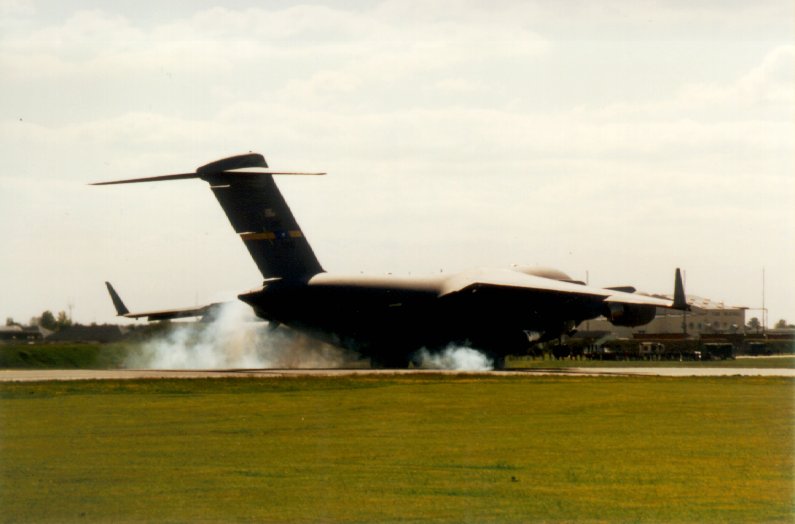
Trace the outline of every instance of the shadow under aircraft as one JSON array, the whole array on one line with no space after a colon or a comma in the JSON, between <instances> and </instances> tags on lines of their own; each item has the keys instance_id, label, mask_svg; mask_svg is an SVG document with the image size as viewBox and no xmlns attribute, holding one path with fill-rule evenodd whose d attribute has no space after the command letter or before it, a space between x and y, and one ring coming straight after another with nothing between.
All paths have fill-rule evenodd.
<instances>
[{"instance_id":1,"label":"shadow under aircraft","mask_svg":"<svg viewBox=\"0 0 795 524\"><path fill-rule=\"evenodd\" d=\"M534 344L574 334L579 323L602 315L617 326L639 326L652 321L658 308L687 309L680 271L676 269L673 301L635 293L633 287L601 288L586 285L557 270L538 268L476 269L448 275L418 277L339 275L325 272L274 181L273 175L325 174L288 172L269 169L263 155L252 153L222 159L199 167L195 172L97 183L103 185L191 179L197 178L206 181L265 279L260 287L237 296L273 328L283 325L315 338L354 351L383 367L408 367L420 350L441 351L452 345L465 345L486 352L499 366L506 355L525 353ZM219 303L201 307L130 313L111 286L107 285L119 316L155 320L210 315Z\"/></svg>"}]
</instances>

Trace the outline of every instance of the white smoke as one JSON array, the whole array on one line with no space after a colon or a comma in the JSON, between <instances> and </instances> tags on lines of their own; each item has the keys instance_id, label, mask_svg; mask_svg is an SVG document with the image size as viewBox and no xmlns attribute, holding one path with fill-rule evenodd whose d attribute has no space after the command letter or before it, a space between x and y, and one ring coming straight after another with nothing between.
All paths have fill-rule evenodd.
<instances>
[{"instance_id":1,"label":"white smoke","mask_svg":"<svg viewBox=\"0 0 795 524\"><path fill-rule=\"evenodd\" d=\"M481 352L471 348L451 345L446 348L440 353L432 353L423 348L418 354L421 368L434 369L468 371L488 371L493 369L493 361Z\"/></svg>"},{"instance_id":2,"label":"white smoke","mask_svg":"<svg viewBox=\"0 0 795 524\"><path fill-rule=\"evenodd\" d=\"M129 355L124 367L140 369L227 369L318 368L361 367L364 362L356 355L339 348L313 340L285 328L270 330L265 322L256 322L249 307L239 301L221 305L214 319L210 322L189 322L172 324L167 331L144 342ZM432 353L424 349L414 356L421 368L432 369L472 371L485 371L493 369L493 361L473 348L451 345L442 351Z\"/></svg>"},{"instance_id":3,"label":"white smoke","mask_svg":"<svg viewBox=\"0 0 795 524\"><path fill-rule=\"evenodd\" d=\"M342 350L307 338L283 328L273 331L264 323L254 321L249 307L239 302L231 302L220 307L215 318L210 322L174 323L167 332L143 343L127 359L125 367L143 369L192 369L325 368L338 367L354 364L355 358Z\"/></svg>"}]
</instances>

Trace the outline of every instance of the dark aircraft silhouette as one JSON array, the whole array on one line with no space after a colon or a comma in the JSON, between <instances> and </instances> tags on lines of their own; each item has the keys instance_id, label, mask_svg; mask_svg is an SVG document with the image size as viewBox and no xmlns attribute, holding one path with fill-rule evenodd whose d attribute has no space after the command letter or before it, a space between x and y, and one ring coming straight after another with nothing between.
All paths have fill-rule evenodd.
<instances>
[{"instance_id":1,"label":"dark aircraft silhouette","mask_svg":"<svg viewBox=\"0 0 795 524\"><path fill-rule=\"evenodd\" d=\"M324 271L272 178L277 174L318 174L269 170L263 155L253 153L217 160L189 173L97 183L101 185L200 178L208 184L264 277L261 287L237 296L273 327L283 325L371 358L374 363L385 367L406 367L421 348L436 352L452 345L467 345L486 352L499 364L506 355L524 353L531 345L575 333L577 324L603 315L616 326L640 326L653 320L657 308L688 309L679 268L676 272L673 301L634 293L633 287L597 288L572 279L560 271L540 268L480 269L433 277L359 276L339 276ZM211 315L218 304L192 308L130 313L111 286L107 285L118 314L130 318L163 319Z\"/></svg>"}]
</instances>

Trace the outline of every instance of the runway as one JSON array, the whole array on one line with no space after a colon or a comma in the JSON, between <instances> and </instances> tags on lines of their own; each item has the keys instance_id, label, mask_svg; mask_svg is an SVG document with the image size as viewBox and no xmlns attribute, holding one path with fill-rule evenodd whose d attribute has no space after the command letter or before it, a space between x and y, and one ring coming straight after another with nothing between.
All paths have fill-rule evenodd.
<instances>
[{"instance_id":1,"label":"runway","mask_svg":"<svg viewBox=\"0 0 795 524\"><path fill-rule=\"evenodd\" d=\"M376 376L415 375L471 375L501 377L535 376L628 376L693 377L727 377L732 376L755 377L784 377L795 378L795 369L779 368L715 368L645 367L583 368L582 367L500 371L468 371L421 369L388 370L370 369L237 369L215 370L151 370L129 369L95 370L0 370L0 382L76 381L87 380L189 379L224 378L253 378L310 377Z\"/></svg>"}]
</instances>

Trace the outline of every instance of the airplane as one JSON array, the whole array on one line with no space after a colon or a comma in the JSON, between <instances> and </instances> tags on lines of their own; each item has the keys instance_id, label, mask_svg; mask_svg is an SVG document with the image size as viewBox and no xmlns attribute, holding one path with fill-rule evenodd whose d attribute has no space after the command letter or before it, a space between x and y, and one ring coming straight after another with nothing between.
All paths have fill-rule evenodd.
<instances>
[{"instance_id":1,"label":"airplane","mask_svg":"<svg viewBox=\"0 0 795 524\"><path fill-rule=\"evenodd\" d=\"M688 310L680 270L676 268L673 300L638 294L633 286L594 288L555 269L528 267L497 269L475 269L457 273L423 277L339 275L325 272L274 181L274 175L324 175L270 169L264 157L256 152L221 159L199 167L195 172L94 183L101 185L200 179L208 184L263 276L261 287L239 294L238 299L251 306L256 316L267 321L273 330L283 325L322 341L355 351L379 367L400 368L415 363L420 350L441 351L454 345L472 347L489 355L499 369L507 355L522 354L535 344L573 335L581 322L603 316L616 326L640 326L652 321L658 308ZM220 304L131 314L110 284L106 284L119 316L157 320L206 315Z\"/></svg>"}]
</instances>

